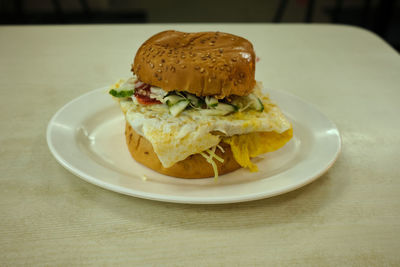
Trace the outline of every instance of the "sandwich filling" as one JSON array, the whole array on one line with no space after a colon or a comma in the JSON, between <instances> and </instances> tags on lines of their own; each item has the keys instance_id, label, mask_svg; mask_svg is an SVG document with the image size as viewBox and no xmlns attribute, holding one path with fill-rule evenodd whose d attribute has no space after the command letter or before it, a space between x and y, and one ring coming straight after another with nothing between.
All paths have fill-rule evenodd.
<instances>
[{"instance_id":1,"label":"sandwich filling","mask_svg":"<svg viewBox=\"0 0 400 267\"><path fill-rule=\"evenodd\" d=\"M290 123L275 104L271 101L269 97L261 93L261 84L257 83L251 94L247 96L231 96L220 100L210 96L200 97L177 90L168 93L160 88L143 83L134 76L126 80L120 80L111 87L109 93L117 98L127 121L136 132L150 141L160 161L165 168L169 167L193 154L201 153L212 166L217 175L214 159L219 160L214 153L221 141L230 145L236 161L243 167L248 168L252 171L257 171L257 167L250 159L264 153L275 151L285 145L292 137L292 128Z\"/></svg>"}]
</instances>

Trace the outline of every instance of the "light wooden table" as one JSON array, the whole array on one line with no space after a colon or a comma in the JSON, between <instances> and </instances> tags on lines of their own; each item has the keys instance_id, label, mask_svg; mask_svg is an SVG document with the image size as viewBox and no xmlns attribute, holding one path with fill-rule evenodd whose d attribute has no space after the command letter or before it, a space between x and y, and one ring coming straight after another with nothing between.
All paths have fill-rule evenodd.
<instances>
[{"instance_id":1,"label":"light wooden table","mask_svg":"<svg viewBox=\"0 0 400 267\"><path fill-rule=\"evenodd\" d=\"M318 25L286 25L248 24L214 25L201 24L179 25L151 25L73 26L0 27L0 130L0 266L34 265L59 266L91 265L228 266L275 266L279 265L332 266L400 266L400 58L398 53L372 33L353 27ZM343 137L343 151L333 168L314 183L287 194L267 199L239 204L215 205L187 205L156 202L122 195L94 186L74 176L59 165L49 152L45 138L46 126L52 115L65 103L90 90L108 85L119 78L128 76L131 62L139 45L151 35L164 29L177 29L189 31L216 30L242 35L252 41L261 60L257 66L256 77L269 87L290 92L313 104L337 124Z\"/></svg>"}]
</instances>

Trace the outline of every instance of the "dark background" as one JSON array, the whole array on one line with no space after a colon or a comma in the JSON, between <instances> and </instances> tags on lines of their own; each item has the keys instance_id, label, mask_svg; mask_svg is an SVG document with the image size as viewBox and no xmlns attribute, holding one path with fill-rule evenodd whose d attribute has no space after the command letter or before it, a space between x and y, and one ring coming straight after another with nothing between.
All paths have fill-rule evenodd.
<instances>
[{"instance_id":1,"label":"dark background","mask_svg":"<svg viewBox=\"0 0 400 267\"><path fill-rule=\"evenodd\" d=\"M377 33L395 48L400 51L400 1L392 0L261 0L199 0L195 1L185 0L172 0L166 1L156 0L46 0L0 0L0 25L52 24L146 23L172 23L205 22L221 23L238 22L254 22L297 23L301 22L312 23L334 23L359 26Z\"/></svg>"}]
</instances>

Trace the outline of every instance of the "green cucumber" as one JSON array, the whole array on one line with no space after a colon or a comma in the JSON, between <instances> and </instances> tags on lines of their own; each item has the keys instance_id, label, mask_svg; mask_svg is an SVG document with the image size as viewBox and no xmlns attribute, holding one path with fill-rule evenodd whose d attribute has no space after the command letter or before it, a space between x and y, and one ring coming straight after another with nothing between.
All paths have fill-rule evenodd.
<instances>
[{"instance_id":1,"label":"green cucumber","mask_svg":"<svg viewBox=\"0 0 400 267\"><path fill-rule=\"evenodd\" d=\"M261 100L256 96L252 94L251 94L248 96L251 102L251 107L256 110L260 112L262 112L264 110L264 106Z\"/></svg>"},{"instance_id":2,"label":"green cucumber","mask_svg":"<svg viewBox=\"0 0 400 267\"><path fill-rule=\"evenodd\" d=\"M201 99L191 94L187 93L185 93L186 97L190 102L192 106L197 108L201 106L202 102Z\"/></svg>"},{"instance_id":3,"label":"green cucumber","mask_svg":"<svg viewBox=\"0 0 400 267\"><path fill-rule=\"evenodd\" d=\"M164 97L164 99L166 104L170 107L174 105L180 101L182 100L186 100L182 97L177 95L171 94Z\"/></svg>"},{"instance_id":4,"label":"green cucumber","mask_svg":"<svg viewBox=\"0 0 400 267\"><path fill-rule=\"evenodd\" d=\"M239 109L243 108L245 106L243 102L244 102L241 98L238 97L234 98L231 102L232 106L233 105Z\"/></svg>"},{"instance_id":5,"label":"green cucumber","mask_svg":"<svg viewBox=\"0 0 400 267\"><path fill-rule=\"evenodd\" d=\"M213 97L209 96L206 96L205 98L205 102L208 108L209 107L216 107L219 103L217 99Z\"/></svg>"},{"instance_id":6,"label":"green cucumber","mask_svg":"<svg viewBox=\"0 0 400 267\"><path fill-rule=\"evenodd\" d=\"M189 105L190 101L186 99L182 99L180 100L174 104L170 106L169 105L169 110L171 114L175 117L179 114Z\"/></svg>"},{"instance_id":7,"label":"green cucumber","mask_svg":"<svg viewBox=\"0 0 400 267\"><path fill-rule=\"evenodd\" d=\"M224 103L219 103L215 108L202 110L202 112L206 115L208 115L223 116L237 111L237 107L233 105Z\"/></svg>"},{"instance_id":8,"label":"green cucumber","mask_svg":"<svg viewBox=\"0 0 400 267\"><path fill-rule=\"evenodd\" d=\"M218 106L215 107L215 110L221 110L219 111L224 112L224 115L234 112L235 112L237 111L237 107L231 104L223 103L219 103Z\"/></svg>"}]
</instances>

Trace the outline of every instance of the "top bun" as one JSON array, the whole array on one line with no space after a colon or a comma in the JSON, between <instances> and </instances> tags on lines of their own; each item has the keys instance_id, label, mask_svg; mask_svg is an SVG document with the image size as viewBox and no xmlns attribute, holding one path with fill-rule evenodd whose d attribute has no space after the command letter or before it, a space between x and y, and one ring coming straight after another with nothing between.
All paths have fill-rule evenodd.
<instances>
[{"instance_id":1,"label":"top bun","mask_svg":"<svg viewBox=\"0 0 400 267\"><path fill-rule=\"evenodd\" d=\"M164 31L153 36L142 45L137 52L132 66L132 70L142 82L156 86L168 91L185 91L200 96L212 95L218 98L223 98L230 95L248 95L255 85L255 55L252 44L247 40L241 37L226 33L216 32L187 33L175 31Z\"/></svg>"}]
</instances>

